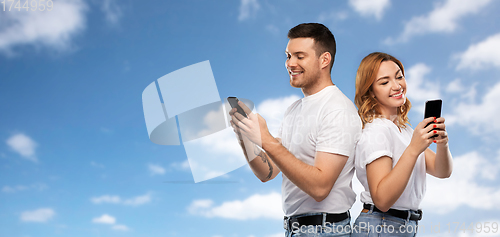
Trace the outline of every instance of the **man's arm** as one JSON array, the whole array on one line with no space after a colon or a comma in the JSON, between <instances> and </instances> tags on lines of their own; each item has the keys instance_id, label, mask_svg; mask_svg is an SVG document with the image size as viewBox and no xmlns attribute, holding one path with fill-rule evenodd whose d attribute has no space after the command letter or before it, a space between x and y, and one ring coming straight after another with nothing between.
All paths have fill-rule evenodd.
<instances>
[{"instance_id":1,"label":"man's arm","mask_svg":"<svg viewBox=\"0 0 500 237\"><path fill-rule=\"evenodd\" d=\"M275 178L279 174L280 170L268 156L265 151L264 151L257 146L257 144L248 139L248 137L242 135L240 129L236 125L234 121L235 113L241 116L234 107L229 113L232 118L233 118L230 122L237 137L240 145L243 151L245 157L250 167L257 178L263 182L266 182ZM249 110L245 105L243 109L247 109L246 114L250 114ZM280 143L281 139L277 139L276 142Z\"/></svg>"},{"instance_id":2,"label":"man's arm","mask_svg":"<svg viewBox=\"0 0 500 237\"><path fill-rule=\"evenodd\" d=\"M246 159L248 162L250 167L257 178L263 182L266 182L275 178L279 174L280 170L268 156L265 152L258 148L257 145L252 142L245 137L240 134L236 131L238 138ZM281 142L280 139L277 139L277 142Z\"/></svg>"},{"instance_id":3,"label":"man's arm","mask_svg":"<svg viewBox=\"0 0 500 237\"><path fill-rule=\"evenodd\" d=\"M341 155L324 152L317 152L315 156L315 161L314 165L309 165L298 159L285 148L269 133L266 122L259 114L254 114L241 102L238 103L244 110L248 117L247 119L241 115L234 109L231 112L233 127L239 131L241 135L253 143L262 146L270 159L290 180L302 190L319 202L328 196L333 186L347 161L348 157Z\"/></svg>"},{"instance_id":4,"label":"man's arm","mask_svg":"<svg viewBox=\"0 0 500 237\"><path fill-rule=\"evenodd\" d=\"M316 152L314 165L309 165L298 159L284 147L279 144L271 142L263 142L263 147L270 157L283 173L292 182L299 188L319 202L323 200L327 197L345 165L349 157L342 155L324 152Z\"/></svg>"}]
</instances>

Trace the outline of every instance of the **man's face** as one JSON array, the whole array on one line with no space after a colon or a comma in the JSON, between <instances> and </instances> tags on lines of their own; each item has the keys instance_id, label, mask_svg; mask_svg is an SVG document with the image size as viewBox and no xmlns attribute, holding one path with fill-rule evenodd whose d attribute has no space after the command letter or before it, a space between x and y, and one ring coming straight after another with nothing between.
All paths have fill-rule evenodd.
<instances>
[{"instance_id":1,"label":"man's face","mask_svg":"<svg viewBox=\"0 0 500 237\"><path fill-rule=\"evenodd\" d=\"M285 65L290 76L290 82L291 86L298 88L305 88L309 87L315 83L320 76L320 63L318 55L316 55L315 47L315 43L313 38L297 38L289 40L286 50L287 59Z\"/></svg>"}]
</instances>

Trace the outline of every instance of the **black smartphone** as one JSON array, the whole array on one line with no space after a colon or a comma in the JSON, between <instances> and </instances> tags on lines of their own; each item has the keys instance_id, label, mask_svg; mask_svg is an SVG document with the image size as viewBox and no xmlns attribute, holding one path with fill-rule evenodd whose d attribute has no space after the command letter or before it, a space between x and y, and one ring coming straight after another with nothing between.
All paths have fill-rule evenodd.
<instances>
[{"instance_id":1,"label":"black smartphone","mask_svg":"<svg viewBox=\"0 0 500 237\"><path fill-rule=\"evenodd\" d=\"M437 118L441 117L442 100L440 99L436 99L438 100L430 100L426 101L425 106L424 118L432 117L436 117ZM434 138L438 136L437 135L435 135L430 138ZM425 126L426 128L430 123Z\"/></svg>"},{"instance_id":2,"label":"black smartphone","mask_svg":"<svg viewBox=\"0 0 500 237\"><path fill-rule=\"evenodd\" d=\"M231 107L232 108L236 108L238 113L239 113L245 117L248 118L246 114L242 108L238 105L238 101L239 101L237 97L228 97L227 99Z\"/></svg>"}]
</instances>

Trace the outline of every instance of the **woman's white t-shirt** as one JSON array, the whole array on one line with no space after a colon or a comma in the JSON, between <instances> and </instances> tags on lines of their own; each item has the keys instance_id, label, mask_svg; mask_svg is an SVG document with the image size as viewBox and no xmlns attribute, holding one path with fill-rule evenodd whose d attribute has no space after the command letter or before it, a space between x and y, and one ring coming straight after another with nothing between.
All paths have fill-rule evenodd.
<instances>
[{"instance_id":1,"label":"woman's white t-shirt","mask_svg":"<svg viewBox=\"0 0 500 237\"><path fill-rule=\"evenodd\" d=\"M370 195L366 171L366 166L375 160L384 156L392 157L392 168L396 165L404 151L410 143L413 133L413 129L408 125L400 130L392 121L384 118L376 118L370 123L366 124L355 150L355 168L357 177L365 189L360 195L361 202L369 204L374 204ZM425 156L422 152L418 158L415 165L407 185L403 193L391 208L402 210L417 210L425 193L426 187L426 173Z\"/></svg>"}]
</instances>

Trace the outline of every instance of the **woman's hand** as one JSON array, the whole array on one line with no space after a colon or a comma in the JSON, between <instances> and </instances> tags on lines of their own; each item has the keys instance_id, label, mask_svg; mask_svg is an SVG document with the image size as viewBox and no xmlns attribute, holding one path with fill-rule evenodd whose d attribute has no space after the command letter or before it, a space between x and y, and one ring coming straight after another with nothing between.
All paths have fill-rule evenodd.
<instances>
[{"instance_id":1,"label":"woman's hand","mask_svg":"<svg viewBox=\"0 0 500 237\"><path fill-rule=\"evenodd\" d=\"M439 122L435 117L431 117L425 119L416 126L414 130L410 144L407 148L410 148L415 155L417 155L425 151L426 148L434 141L431 137L436 134L439 134L439 131L432 131L433 128L438 128L438 124L430 123L433 122ZM430 126L425 127L428 123ZM441 125L444 126L444 124Z\"/></svg>"},{"instance_id":2,"label":"woman's hand","mask_svg":"<svg viewBox=\"0 0 500 237\"><path fill-rule=\"evenodd\" d=\"M438 135L438 137L434 138L434 143L438 144L439 145L447 145L449 140L447 131L446 130L445 122L445 118L441 117L435 120L435 124L434 124L438 130L433 131L435 132L433 133Z\"/></svg>"}]
</instances>

